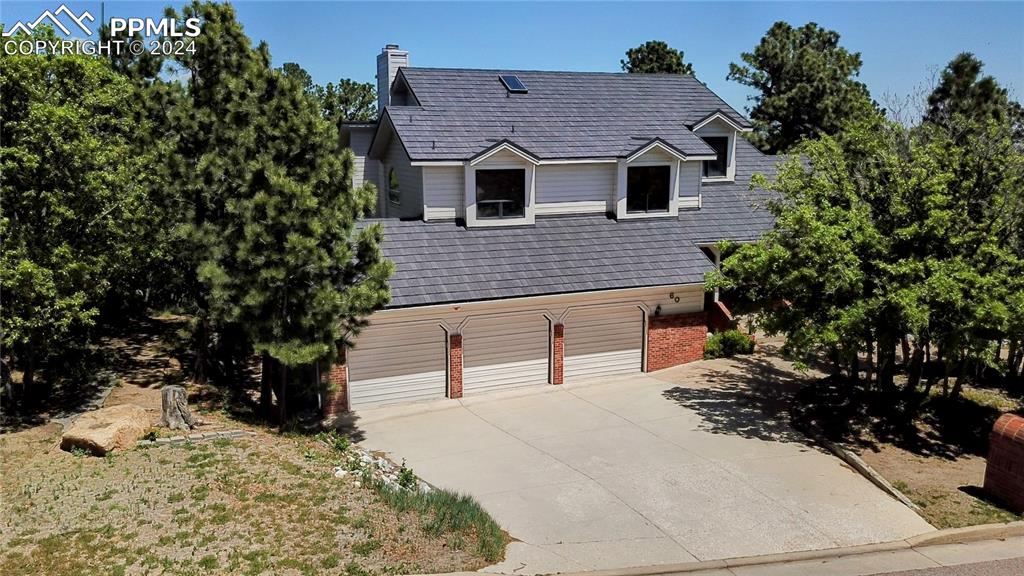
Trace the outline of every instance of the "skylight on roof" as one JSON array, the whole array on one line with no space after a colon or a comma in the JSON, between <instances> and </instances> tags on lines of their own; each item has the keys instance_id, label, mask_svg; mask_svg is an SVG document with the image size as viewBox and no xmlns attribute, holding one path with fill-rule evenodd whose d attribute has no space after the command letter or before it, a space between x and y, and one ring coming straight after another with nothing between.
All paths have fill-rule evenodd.
<instances>
[{"instance_id":1,"label":"skylight on roof","mask_svg":"<svg viewBox=\"0 0 1024 576\"><path fill-rule=\"evenodd\" d=\"M509 74L511 75L500 75L499 78L503 84L510 93L528 93L528 89L518 76Z\"/></svg>"}]
</instances>

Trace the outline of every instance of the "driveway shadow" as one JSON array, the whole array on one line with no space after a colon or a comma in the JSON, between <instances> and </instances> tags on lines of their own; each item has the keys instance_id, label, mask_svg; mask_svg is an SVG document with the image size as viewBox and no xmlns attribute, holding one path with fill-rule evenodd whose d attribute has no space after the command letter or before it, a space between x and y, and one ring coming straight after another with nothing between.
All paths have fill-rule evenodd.
<instances>
[{"instance_id":1,"label":"driveway shadow","mask_svg":"<svg viewBox=\"0 0 1024 576\"><path fill-rule=\"evenodd\" d=\"M716 366L682 376L692 381L692 385L681 384L663 392L663 396L700 415L703 421L699 429L712 433L736 435L741 437L768 441L809 443L809 439L791 426L789 409L793 395L808 381L808 377L780 366L764 353L715 361Z\"/></svg>"}]
</instances>

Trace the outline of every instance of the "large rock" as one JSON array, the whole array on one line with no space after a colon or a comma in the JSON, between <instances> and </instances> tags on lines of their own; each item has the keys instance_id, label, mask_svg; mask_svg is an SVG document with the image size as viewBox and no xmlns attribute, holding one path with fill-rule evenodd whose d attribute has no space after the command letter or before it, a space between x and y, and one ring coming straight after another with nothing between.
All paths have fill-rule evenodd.
<instances>
[{"instance_id":1,"label":"large rock","mask_svg":"<svg viewBox=\"0 0 1024 576\"><path fill-rule=\"evenodd\" d=\"M150 426L150 418L142 407L131 404L124 404L104 408L82 414L62 435L61 449L70 450L76 447L87 450L97 455L103 455L115 449L125 449L133 447Z\"/></svg>"}]
</instances>

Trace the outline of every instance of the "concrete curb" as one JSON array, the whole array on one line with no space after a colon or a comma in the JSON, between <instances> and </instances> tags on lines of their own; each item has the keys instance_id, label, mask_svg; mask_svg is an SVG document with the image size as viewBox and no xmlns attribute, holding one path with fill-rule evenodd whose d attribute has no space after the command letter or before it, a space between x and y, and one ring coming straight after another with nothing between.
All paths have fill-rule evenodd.
<instances>
[{"instance_id":1,"label":"concrete curb","mask_svg":"<svg viewBox=\"0 0 1024 576\"><path fill-rule=\"evenodd\" d=\"M905 495L891 484L882 476L854 453L826 439L819 435L814 439L853 468L883 491L920 515L923 510L914 503Z\"/></svg>"},{"instance_id":2,"label":"concrete curb","mask_svg":"<svg viewBox=\"0 0 1024 576\"><path fill-rule=\"evenodd\" d=\"M579 572L557 573L561 576L652 576L726 569L738 567L767 565L812 560L823 560L843 557L921 548L932 546L988 540L1004 540L1008 538L1024 536L1024 520L1006 523L981 525L963 528L946 529L909 538L903 540L838 548L784 553L672 564Z\"/></svg>"},{"instance_id":3,"label":"concrete curb","mask_svg":"<svg viewBox=\"0 0 1024 576\"><path fill-rule=\"evenodd\" d=\"M807 428L798 427L802 432L834 454L875 485L884 492L909 508L919 515L922 515L922 509L865 462L856 454L827 439L818 426L813 420Z\"/></svg>"}]
</instances>

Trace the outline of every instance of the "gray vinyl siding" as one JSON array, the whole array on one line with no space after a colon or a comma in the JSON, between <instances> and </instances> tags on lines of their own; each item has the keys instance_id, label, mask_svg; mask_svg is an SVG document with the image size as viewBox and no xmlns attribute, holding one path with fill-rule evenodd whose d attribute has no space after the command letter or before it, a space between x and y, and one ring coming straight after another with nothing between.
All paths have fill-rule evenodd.
<instances>
[{"instance_id":1,"label":"gray vinyl siding","mask_svg":"<svg viewBox=\"0 0 1024 576\"><path fill-rule=\"evenodd\" d=\"M465 171L464 166L438 166L436 167L422 167L423 175L424 215L427 220L451 219L464 217Z\"/></svg>"},{"instance_id":2,"label":"gray vinyl siding","mask_svg":"<svg viewBox=\"0 0 1024 576\"><path fill-rule=\"evenodd\" d=\"M701 161L689 161L681 163L679 177L679 207L689 209L698 208L701 189L702 165Z\"/></svg>"},{"instance_id":3,"label":"gray vinyl siding","mask_svg":"<svg viewBox=\"0 0 1024 576\"><path fill-rule=\"evenodd\" d=\"M422 169L416 166L412 166L409 158L405 152L400 141L397 137L392 137L388 145L386 155L382 162L381 178L379 192L382 196L387 217L395 218L418 217L422 216L423 208ZM401 193L400 203L394 204L388 198L388 184L389 172L391 168L395 169L398 177Z\"/></svg>"},{"instance_id":4,"label":"gray vinyl siding","mask_svg":"<svg viewBox=\"0 0 1024 576\"><path fill-rule=\"evenodd\" d=\"M353 185L357 187L368 181L379 188L379 183L377 182L378 168L378 160L368 157L369 146L373 138L373 131L369 130L364 131L359 130L352 132L351 136L350 147L355 157L353 165Z\"/></svg>"},{"instance_id":5,"label":"gray vinyl siding","mask_svg":"<svg viewBox=\"0 0 1024 576\"><path fill-rule=\"evenodd\" d=\"M536 178L536 198L538 214L562 213L604 212L614 205L617 167L615 163L544 165L538 167Z\"/></svg>"}]
</instances>

